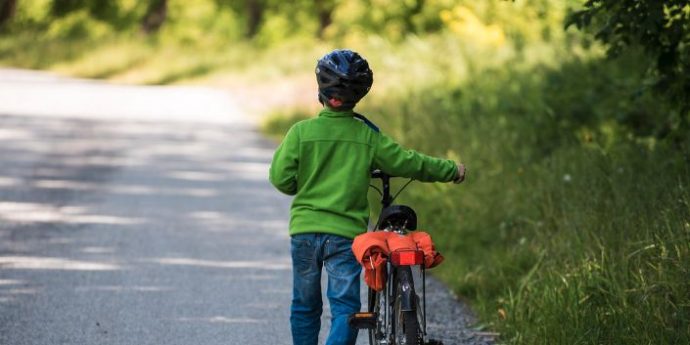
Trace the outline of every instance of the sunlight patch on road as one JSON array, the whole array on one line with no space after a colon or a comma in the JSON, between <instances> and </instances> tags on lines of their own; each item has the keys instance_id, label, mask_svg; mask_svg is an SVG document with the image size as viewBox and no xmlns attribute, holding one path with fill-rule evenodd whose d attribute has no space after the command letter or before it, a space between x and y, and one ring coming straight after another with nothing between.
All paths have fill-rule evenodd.
<instances>
[{"instance_id":1,"label":"sunlight patch on road","mask_svg":"<svg viewBox=\"0 0 690 345\"><path fill-rule=\"evenodd\" d=\"M0 187L9 187L19 185L21 182L21 180L17 178L8 177L0 176Z\"/></svg>"},{"instance_id":2,"label":"sunlight patch on road","mask_svg":"<svg viewBox=\"0 0 690 345\"><path fill-rule=\"evenodd\" d=\"M193 266L201 267L216 268L239 269L250 269L273 270L288 270L292 268L291 264L288 259L268 261L217 261L189 258L159 258L150 260L152 262L164 265Z\"/></svg>"},{"instance_id":3,"label":"sunlight patch on road","mask_svg":"<svg viewBox=\"0 0 690 345\"><path fill-rule=\"evenodd\" d=\"M176 179L192 181L220 181L224 180L228 178L228 176L223 174L206 172L198 171L171 171L166 174L166 176Z\"/></svg>"},{"instance_id":4,"label":"sunlight patch on road","mask_svg":"<svg viewBox=\"0 0 690 345\"><path fill-rule=\"evenodd\" d=\"M16 129L0 128L0 140L25 140L34 138L34 134L30 131L22 129Z\"/></svg>"},{"instance_id":5,"label":"sunlight patch on road","mask_svg":"<svg viewBox=\"0 0 690 345\"><path fill-rule=\"evenodd\" d=\"M236 317L212 316L214 317L202 318L197 317L193 318L186 317L178 318L177 321L188 322L205 322L214 323L237 324L245 324L266 323L266 320L261 320L252 318L244 317Z\"/></svg>"},{"instance_id":6,"label":"sunlight patch on road","mask_svg":"<svg viewBox=\"0 0 690 345\"><path fill-rule=\"evenodd\" d=\"M88 190L95 190L98 186L97 184L70 180L52 180L37 180L33 182L33 187L41 189L67 189L83 191Z\"/></svg>"},{"instance_id":7,"label":"sunlight patch on road","mask_svg":"<svg viewBox=\"0 0 690 345\"><path fill-rule=\"evenodd\" d=\"M198 211L190 213L190 217L200 220L223 223L227 222L231 222L231 218L226 216L223 212L207 211Z\"/></svg>"},{"instance_id":8,"label":"sunlight patch on road","mask_svg":"<svg viewBox=\"0 0 690 345\"><path fill-rule=\"evenodd\" d=\"M60 177L71 176L73 173L73 171L58 168L38 167L33 167L32 172L34 176L51 177Z\"/></svg>"},{"instance_id":9,"label":"sunlight patch on road","mask_svg":"<svg viewBox=\"0 0 690 345\"><path fill-rule=\"evenodd\" d=\"M238 125L249 123L249 119L232 97L223 91L200 87L162 86L137 86L110 84L104 82L69 79L60 79L45 83L37 82L19 83L0 77L0 113L34 117L107 120L159 123L231 124ZM39 75L35 79L50 78L49 76Z\"/></svg>"},{"instance_id":10,"label":"sunlight patch on road","mask_svg":"<svg viewBox=\"0 0 690 345\"><path fill-rule=\"evenodd\" d=\"M81 249L81 252L91 254L110 254L115 252L115 249L111 247L100 247L95 246L91 247L86 247Z\"/></svg>"},{"instance_id":11,"label":"sunlight patch on road","mask_svg":"<svg viewBox=\"0 0 690 345\"><path fill-rule=\"evenodd\" d=\"M0 291L0 293L4 294L5 295L31 295L35 294L39 292L39 289L35 288L14 288L12 289L4 290Z\"/></svg>"},{"instance_id":12,"label":"sunlight patch on road","mask_svg":"<svg viewBox=\"0 0 690 345\"><path fill-rule=\"evenodd\" d=\"M215 232L231 232L244 230L246 226L251 224L233 218L221 212L209 211L198 211L189 213L190 218L194 219L194 221L202 223L204 230Z\"/></svg>"},{"instance_id":13,"label":"sunlight patch on road","mask_svg":"<svg viewBox=\"0 0 690 345\"><path fill-rule=\"evenodd\" d=\"M20 285L25 283L25 282L20 280L6 279L0 279L0 286L7 285Z\"/></svg>"},{"instance_id":14,"label":"sunlight patch on road","mask_svg":"<svg viewBox=\"0 0 690 345\"><path fill-rule=\"evenodd\" d=\"M62 258L46 257L12 256L0 256L0 267L4 269L25 269L48 270L64 270L87 271L109 271L123 269L120 265L110 263L90 262L78 260L74 260Z\"/></svg>"},{"instance_id":15,"label":"sunlight patch on road","mask_svg":"<svg viewBox=\"0 0 690 345\"><path fill-rule=\"evenodd\" d=\"M104 155L100 156L96 155L86 156L80 156L75 154L74 156L62 158L60 164L68 166L80 167L89 166L95 166L102 167L106 166L111 167L123 167L140 165L136 161L132 161L129 157L116 157L109 155Z\"/></svg>"},{"instance_id":16,"label":"sunlight patch on road","mask_svg":"<svg viewBox=\"0 0 690 345\"><path fill-rule=\"evenodd\" d=\"M219 194L216 190L205 188L181 188L159 187L154 187L142 185L111 185L107 187L107 193L116 194L147 195L185 196L198 197L212 197Z\"/></svg>"},{"instance_id":17,"label":"sunlight patch on road","mask_svg":"<svg viewBox=\"0 0 690 345\"><path fill-rule=\"evenodd\" d=\"M212 197L218 195L218 191L207 188L183 188L155 187L143 185L109 185L105 186L98 182L84 182L71 180L55 179L44 179L40 180L35 180L32 184L33 188L46 189L62 189L82 191L91 191L102 190L110 194L147 195L189 196L196 197Z\"/></svg>"},{"instance_id":18,"label":"sunlight patch on road","mask_svg":"<svg viewBox=\"0 0 690 345\"><path fill-rule=\"evenodd\" d=\"M227 150L221 149L222 145L215 145L202 141L191 141L187 142L183 139L177 140L162 140L156 143L150 143L145 147L129 152L130 157L146 162L162 162L188 160L203 162L215 159L221 159L227 156Z\"/></svg>"},{"instance_id":19,"label":"sunlight patch on road","mask_svg":"<svg viewBox=\"0 0 690 345\"><path fill-rule=\"evenodd\" d=\"M57 207L49 204L11 202L0 202L0 220L23 223L49 223L87 224L133 225L145 223L146 220L138 218L131 218L107 215L93 214L86 214L87 209L79 207Z\"/></svg>"},{"instance_id":20,"label":"sunlight patch on road","mask_svg":"<svg viewBox=\"0 0 690 345\"><path fill-rule=\"evenodd\" d=\"M169 287L153 286L80 286L75 288L75 291L80 292L144 292L158 292L169 291L173 289Z\"/></svg>"}]
</instances>

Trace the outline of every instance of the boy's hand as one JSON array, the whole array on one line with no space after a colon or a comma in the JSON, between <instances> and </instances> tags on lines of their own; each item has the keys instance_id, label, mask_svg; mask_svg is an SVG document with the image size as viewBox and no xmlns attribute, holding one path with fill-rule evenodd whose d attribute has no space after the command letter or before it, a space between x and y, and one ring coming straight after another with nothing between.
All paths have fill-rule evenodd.
<instances>
[{"instance_id":1,"label":"boy's hand","mask_svg":"<svg viewBox=\"0 0 690 345\"><path fill-rule=\"evenodd\" d=\"M458 164L457 167L457 175L453 181L453 183L458 184L464 181L465 179L466 173L466 169L464 165L465 164Z\"/></svg>"}]
</instances>

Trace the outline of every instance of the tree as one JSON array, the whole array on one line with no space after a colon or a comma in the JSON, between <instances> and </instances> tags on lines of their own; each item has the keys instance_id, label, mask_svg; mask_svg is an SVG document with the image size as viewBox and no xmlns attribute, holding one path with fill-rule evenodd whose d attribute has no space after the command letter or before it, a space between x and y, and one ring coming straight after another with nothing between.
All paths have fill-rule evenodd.
<instances>
[{"instance_id":1,"label":"tree","mask_svg":"<svg viewBox=\"0 0 690 345\"><path fill-rule=\"evenodd\" d=\"M14 15L16 10L17 0L0 0L0 26L10 21Z\"/></svg>"},{"instance_id":2,"label":"tree","mask_svg":"<svg viewBox=\"0 0 690 345\"><path fill-rule=\"evenodd\" d=\"M247 26L246 37L251 38L255 36L258 32L263 19L265 8L265 3L261 0L246 0L247 22Z\"/></svg>"},{"instance_id":3,"label":"tree","mask_svg":"<svg viewBox=\"0 0 690 345\"><path fill-rule=\"evenodd\" d=\"M148 8L142 22L142 29L146 34L152 33L158 31L165 21L167 16L167 0L152 0L149 4Z\"/></svg>"},{"instance_id":4,"label":"tree","mask_svg":"<svg viewBox=\"0 0 690 345\"><path fill-rule=\"evenodd\" d=\"M106 22L114 22L118 20L120 12L118 1L100 1L78 0L53 0L50 4L50 13L55 17L63 17L80 10L86 10L91 17Z\"/></svg>"},{"instance_id":5,"label":"tree","mask_svg":"<svg viewBox=\"0 0 690 345\"><path fill-rule=\"evenodd\" d=\"M406 32L415 32L417 31L414 23L413 18L417 15L423 10L424 4L424 0L414 0L412 1L408 1L404 2L405 4L404 8L403 21L405 24L405 28Z\"/></svg>"},{"instance_id":6,"label":"tree","mask_svg":"<svg viewBox=\"0 0 690 345\"><path fill-rule=\"evenodd\" d=\"M216 4L221 7L229 8L244 20L245 26L244 36L250 39L254 37L259 31L264 21L264 16L270 0L216 0Z\"/></svg>"},{"instance_id":7,"label":"tree","mask_svg":"<svg viewBox=\"0 0 690 345\"><path fill-rule=\"evenodd\" d=\"M62 17L70 13L75 11L86 7L88 5L82 0L52 0L50 10L52 15L56 17Z\"/></svg>"},{"instance_id":8,"label":"tree","mask_svg":"<svg viewBox=\"0 0 690 345\"><path fill-rule=\"evenodd\" d=\"M587 0L583 9L572 13L565 26L574 25L580 29L592 29L596 32L595 37L608 45L608 54L614 57L640 48L650 60L647 69L647 75L655 92L670 103L677 112L663 127L660 136L668 134L672 129L674 122L678 123L678 127L688 130L688 117L690 113L690 0Z\"/></svg>"},{"instance_id":9,"label":"tree","mask_svg":"<svg viewBox=\"0 0 690 345\"><path fill-rule=\"evenodd\" d=\"M317 34L318 38L323 38L324 32L327 27L332 24L332 14L336 6L335 1L331 0L314 0L314 5L317 12L318 22L319 24Z\"/></svg>"}]
</instances>

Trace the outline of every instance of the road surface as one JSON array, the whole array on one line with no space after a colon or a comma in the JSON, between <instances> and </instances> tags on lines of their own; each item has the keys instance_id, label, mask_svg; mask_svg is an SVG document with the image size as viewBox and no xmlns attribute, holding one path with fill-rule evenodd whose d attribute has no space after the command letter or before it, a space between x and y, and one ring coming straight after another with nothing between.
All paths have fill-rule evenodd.
<instances>
[{"instance_id":1,"label":"road surface","mask_svg":"<svg viewBox=\"0 0 690 345\"><path fill-rule=\"evenodd\" d=\"M290 199L276 192L267 181L267 171L275 144L262 138L237 101L220 91L196 87L146 87L117 85L58 77L50 74L15 70L0 70L0 344L14 345L31 344L291 344L288 319L291 290L291 272L287 224ZM429 331L449 344L484 344L486 339L466 328L471 319L464 306L454 301L440 283L432 281L429 291L433 314Z\"/></svg>"}]
</instances>

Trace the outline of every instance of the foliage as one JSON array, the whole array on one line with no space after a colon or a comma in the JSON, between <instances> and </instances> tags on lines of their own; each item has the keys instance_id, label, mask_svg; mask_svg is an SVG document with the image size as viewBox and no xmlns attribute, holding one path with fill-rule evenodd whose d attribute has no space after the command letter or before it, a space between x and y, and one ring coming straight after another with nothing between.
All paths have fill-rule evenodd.
<instances>
[{"instance_id":1,"label":"foliage","mask_svg":"<svg viewBox=\"0 0 690 345\"><path fill-rule=\"evenodd\" d=\"M682 127L682 131L687 131L690 112L690 2L686 0L658 1L653 0L589 0L584 5L584 9L572 13L566 25L576 25L579 29L590 28L596 32L596 38L606 42L610 56L617 56L640 47L650 60L646 67L653 87L659 95L674 105L677 111L673 118L659 118L661 135L667 134L674 125Z\"/></svg>"},{"instance_id":2,"label":"foliage","mask_svg":"<svg viewBox=\"0 0 690 345\"><path fill-rule=\"evenodd\" d=\"M375 86L358 108L398 141L425 153L459 159L469 164L469 178L464 185L414 184L400 197L417 208L421 221L430 231L448 259L435 273L475 305L485 326L501 332L501 341L510 343L619 344L681 344L690 342L690 292L688 268L690 264L690 141L678 129L681 111L674 95L679 95L687 73L687 19L671 7L661 18L677 18L658 24L658 6L625 12L629 1L589 1L570 20L581 27L598 28L621 21L598 42L579 30L563 30L569 7L582 1L354 0L345 1L209 0L168 0L164 25L147 35L140 28L151 1L118 0L109 2L113 10L102 12L98 4L80 0L61 2L65 9L54 10L58 0L19 0L12 22L0 29L0 64L49 69L82 76L149 84L167 84L220 74L246 89L250 83L265 83L295 75L312 77L314 60L331 48L347 46L363 53L375 71ZM264 125L264 131L279 137L291 124L316 112L309 106L278 109ZM651 76L660 93L638 92ZM662 52L675 49L676 58L660 64ZM674 128L675 140L663 139L663 127ZM664 76L670 76L668 89L660 88ZM636 1L634 6L653 6L652 1ZM605 50L618 53L604 60Z\"/></svg>"}]
</instances>

